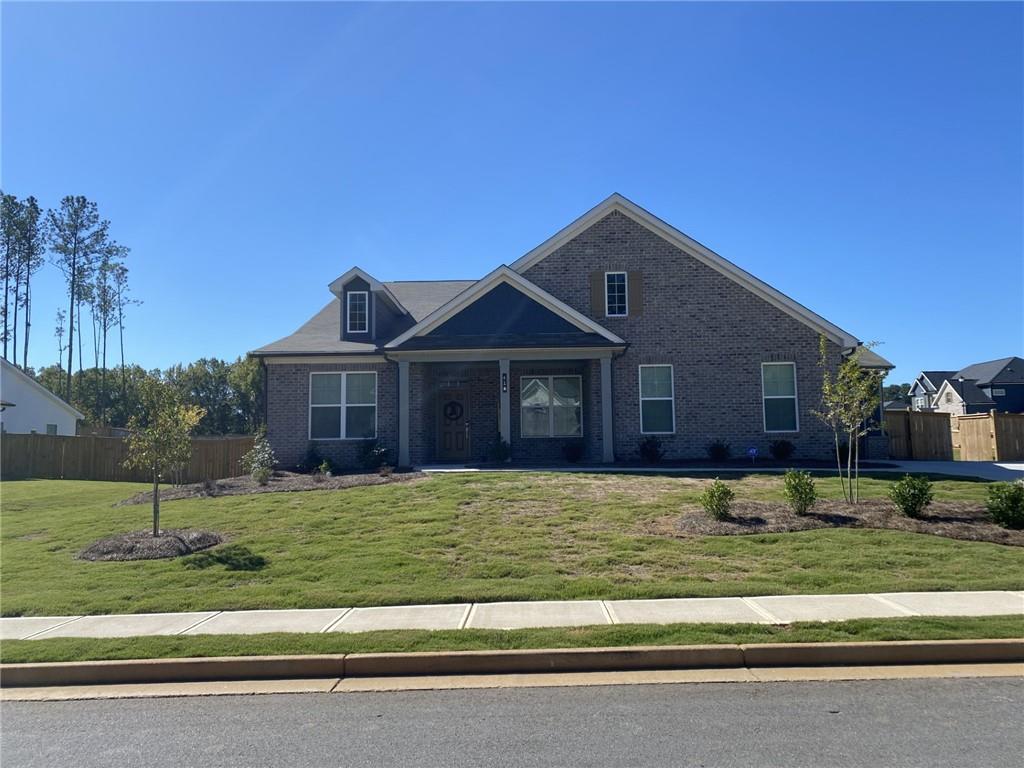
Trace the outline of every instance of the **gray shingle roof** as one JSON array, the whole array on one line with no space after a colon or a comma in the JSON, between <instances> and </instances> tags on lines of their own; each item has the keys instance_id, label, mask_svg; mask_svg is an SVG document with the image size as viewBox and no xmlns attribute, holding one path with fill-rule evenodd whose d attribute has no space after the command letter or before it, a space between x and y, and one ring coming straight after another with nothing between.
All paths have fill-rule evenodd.
<instances>
[{"instance_id":1,"label":"gray shingle roof","mask_svg":"<svg viewBox=\"0 0 1024 768\"><path fill-rule=\"evenodd\" d=\"M1000 359L978 363L966 367L953 375L955 378L974 379L982 386L987 386L995 379L1000 383L1017 383L1024 382L1024 359L1017 357L1008 357ZM1002 373L1008 366L1011 370Z\"/></svg>"},{"instance_id":2,"label":"gray shingle roof","mask_svg":"<svg viewBox=\"0 0 1024 768\"><path fill-rule=\"evenodd\" d=\"M978 388L976 380L968 380L966 379L962 381L957 378L948 379L950 385L965 402L970 405L995 405L995 403L991 398Z\"/></svg>"},{"instance_id":3,"label":"gray shingle roof","mask_svg":"<svg viewBox=\"0 0 1024 768\"><path fill-rule=\"evenodd\" d=\"M944 370L933 370L931 371L922 371L922 374L930 381L934 388L936 392L944 380L955 376L956 371Z\"/></svg>"},{"instance_id":4,"label":"gray shingle roof","mask_svg":"<svg viewBox=\"0 0 1024 768\"><path fill-rule=\"evenodd\" d=\"M341 317L340 300L335 296L320 311L293 333L253 351L256 355L299 354L366 354L374 352L389 339L379 339L377 344L341 340ZM464 280L460 281L408 281L390 282L384 284L409 312L413 319L417 322L477 281Z\"/></svg>"}]
</instances>

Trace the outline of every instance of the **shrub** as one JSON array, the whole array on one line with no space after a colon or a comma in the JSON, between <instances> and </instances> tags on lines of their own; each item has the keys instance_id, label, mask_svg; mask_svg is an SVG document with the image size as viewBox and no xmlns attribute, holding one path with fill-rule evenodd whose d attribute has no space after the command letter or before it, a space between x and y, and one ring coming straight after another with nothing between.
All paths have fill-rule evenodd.
<instances>
[{"instance_id":1,"label":"shrub","mask_svg":"<svg viewBox=\"0 0 1024 768\"><path fill-rule=\"evenodd\" d=\"M784 474L784 497L796 514L801 515L806 513L816 502L816 491L814 482L809 472L789 470Z\"/></svg>"},{"instance_id":2,"label":"shrub","mask_svg":"<svg viewBox=\"0 0 1024 768\"><path fill-rule=\"evenodd\" d=\"M570 441L563 444L562 449L563 456L567 462L574 463L578 463L582 458L584 451L583 443L580 441Z\"/></svg>"},{"instance_id":3,"label":"shrub","mask_svg":"<svg viewBox=\"0 0 1024 768\"><path fill-rule=\"evenodd\" d=\"M242 466L259 485L266 485L269 481L276 460L271 446L264 431L260 431L256 435L253 446L241 459Z\"/></svg>"},{"instance_id":4,"label":"shrub","mask_svg":"<svg viewBox=\"0 0 1024 768\"><path fill-rule=\"evenodd\" d=\"M509 460L511 456L511 449L509 443L503 440L499 437L491 448L488 456L489 460L495 463L503 463Z\"/></svg>"},{"instance_id":5,"label":"shrub","mask_svg":"<svg viewBox=\"0 0 1024 768\"><path fill-rule=\"evenodd\" d=\"M931 502L933 497L931 483L926 477L907 475L892 484L889 491L890 498L904 515L914 518L919 517L921 513Z\"/></svg>"},{"instance_id":6,"label":"shrub","mask_svg":"<svg viewBox=\"0 0 1024 768\"><path fill-rule=\"evenodd\" d=\"M366 470L377 470L383 465L389 463L389 452L387 448L381 445L375 440L365 441L360 450L359 458L361 466Z\"/></svg>"},{"instance_id":7,"label":"shrub","mask_svg":"<svg viewBox=\"0 0 1024 768\"><path fill-rule=\"evenodd\" d=\"M316 474L325 477L333 476L333 466L329 459L325 458L317 468Z\"/></svg>"},{"instance_id":8,"label":"shrub","mask_svg":"<svg viewBox=\"0 0 1024 768\"><path fill-rule=\"evenodd\" d=\"M781 439L779 440L774 440L769 443L769 452L774 459L781 461L786 461L794 454L795 450L794 444L787 440Z\"/></svg>"},{"instance_id":9,"label":"shrub","mask_svg":"<svg viewBox=\"0 0 1024 768\"><path fill-rule=\"evenodd\" d=\"M300 472L307 473L316 473L323 461L323 458L312 444L310 444L303 459L296 465L296 469Z\"/></svg>"},{"instance_id":10,"label":"shrub","mask_svg":"<svg viewBox=\"0 0 1024 768\"><path fill-rule=\"evenodd\" d=\"M1004 527L1014 529L1024 529L1024 480L1018 480L1014 482L999 482L989 485L986 505L989 513L995 522Z\"/></svg>"},{"instance_id":11,"label":"shrub","mask_svg":"<svg viewBox=\"0 0 1024 768\"><path fill-rule=\"evenodd\" d=\"M656 463L660 462L664 455L661 439L656 436L650 434L639 444L638 451L642 460L648 463Z\"/></svg>"},{"instance_id":12,"label":"shrub","mask_svg":"<svg viewBox=\"0 0 1024 768\"><path fill-rule=\"evenodd\" d=\"M732 453L730 445L722 441L718 440L706 445L706 451L708 456L712 461L719 462L728 461Z\"/></svg>"},{"instance_id":13,"label":"shrub","mask_svg":"<svg viewBox=\"0 0 1024 768\"><path fill-rule=\"evenodd\" d=\"M734 497L733 491L717 477L699 496L699 502L707 514L715 520L723 520L729 517L730 504Z\"/></svg>"}]
</instances>

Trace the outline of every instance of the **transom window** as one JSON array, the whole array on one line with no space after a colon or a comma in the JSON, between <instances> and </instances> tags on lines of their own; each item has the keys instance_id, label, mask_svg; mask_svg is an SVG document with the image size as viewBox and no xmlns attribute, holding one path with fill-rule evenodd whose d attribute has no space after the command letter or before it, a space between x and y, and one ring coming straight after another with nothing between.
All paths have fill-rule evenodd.
<instances>
[{"instance_id":1,"label":"transom window","mask_svg":"<svg viewBox=\"0 0 1024 768\"><path fill-rule=\"evenodd\" d=\"M58 424L46 424L46 435L58 435Z\"/></svg>"},{"instance_id":2,"label":"transom window","mask_svg":"<svg viewBox=\"0 0 1024 768\"><path fill-rule=\"evenodd\" d=\"M674 415L674 378L672 365L640 365L639 370L640 402L640 412L641 434L670 434L675 432Z\"/></svg>"},{"instance_id":3,"label":"transom window","mask_svg":"<svg viewBox=\"0 0 1024 768\"><path fill-rule=\"evenodd\" d=\"M350 333L360 333L367 332L368 328L368 293L364 291L355 291L347 293L347 331Z\"/></svg>"},{"instance_id":4,"label":"transom window","mask_svg":"<svg viewBox=\"0 0 1024 768\"><path fill-rule=\"evenodd\" d=\"M762 376L764 427L766 432L797 432L798 428L797 393L795 374L795 363L786 362L782 363L762 363Z\"/></svg>"},{"instance_id":5,"label":"transom window","mask_svg":"<svg viewBox=\"0 0 1024 768\"><path fill-rule=\"evenodd\" d=\"M309 433L310 439L323 440L356 439L372 439L376 437L377 406L377 374L373 372L333 372L329 373L312 373L310 379L310 402Z\"/></svg>"},{"instance_id":6,"label":"transom window","mask_svg":"<svg viewBox=\"0 0 1024 768\"><path fill-rule=\"evenodd\" d=\"M605 272L606 303L606 317L620 317L627 316L628 312L627 272Z\"/></svg>"},{"instance_id":7,"label":"transom window","mask_svg":"<svg viewBox=\"0 0 1024 768\"><path fill-rule=\"evenodd\" d=\"M525 438L534 437L565 437L582 436L582 385L580 376L521 377L520 386L521 414L521 436Z\"/></svg>"}]
</instances>

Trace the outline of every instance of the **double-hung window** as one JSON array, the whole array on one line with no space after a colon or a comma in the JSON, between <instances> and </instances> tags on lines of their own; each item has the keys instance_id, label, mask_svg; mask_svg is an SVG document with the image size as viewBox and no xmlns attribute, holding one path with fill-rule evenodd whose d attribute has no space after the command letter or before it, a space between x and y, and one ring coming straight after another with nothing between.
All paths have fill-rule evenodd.
<instances>
[{"instance_id":1,"label":"double-hung window","mask_svg":"<svg viewBox=\"0 0 1024 768\"><path fill-rule=\"evenodd\" d=\"M640 398L640 418L641 434L670 434L675 432L674 413L674 386L673 365L640 365L639 370Z\"/></svg>"},{"instance_id":2,"label":"double-hung window","mask_svg":"<svg viewBox=\"0 0 1024 768\"><path fill-rule=\"evenodd\" d=\"M357 439L371 439L376 437L377 405L377 376L375 372L332 372L328 373L312 373L310 379L310 438L320 440Z\"/></svg>"},{"instance_id":3,"label":"double-hung window","mask_svg":"<svg viewBox=\"0 0 1024 768\"><path fill-rule=\"evenodd\" d=\"M762 379L764 426L766 432L796 432L799 428L798 420L797 395L795 372L795 363L762 363Z\"/></svg>"},{"instance_id":4,"label":"double-hung window","mask_svg":"<svg viewBox=\"0 0 1024 768\"><path fill-rule=\"evenodd\" d=\"M628 315L628 305L627 272L605 272L605 279L606 317L624 317Z\"/></svg>"},{"instance_id":5,"label":"double-hung window","mask_svg":"<svg viewBox=\"0 0 1024 768\"><path fill-rule=\"evenodd\" d=\"M364 333L368 331L368 293L365 291L351 291L347 293L347 333Z\"/></svg>"},{"instance_id":6,"label":"double-hung window","mask_svg":"<svg viewBox=\"0 0 1024 768\"><path fill-rule=\"evenodd\" d=\"M580 376L535 376L521 378L520 387L521 413L521 436L525 438L532 437L582 437L582 385Z\"/></svg>"}]
</instances>

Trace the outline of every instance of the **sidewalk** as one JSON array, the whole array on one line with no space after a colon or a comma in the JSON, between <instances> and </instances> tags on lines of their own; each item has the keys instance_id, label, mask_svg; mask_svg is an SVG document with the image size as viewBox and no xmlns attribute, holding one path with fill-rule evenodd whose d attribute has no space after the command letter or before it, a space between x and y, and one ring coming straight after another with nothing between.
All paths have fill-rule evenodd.
<instances>
[{"instance_id":1,"label":"sidewalk","mask_svg":"<svg viewBox=\"0 0 1024 768\"><path fill-rule=\"evenodd\" d=\"M89 638L168 635L352 632L405 630L511 629L623 624L714 623L786 624L799 621L838 621L863 618L889 618L915 616L957 616L1024 615L1024 592L983 591L975 592L909 592L905 593L665 599L653 600L593 600L452 604L361 608L237 611L87 616L0 618L0 640L70 637Z\"/></svg>"}]
</instances>

